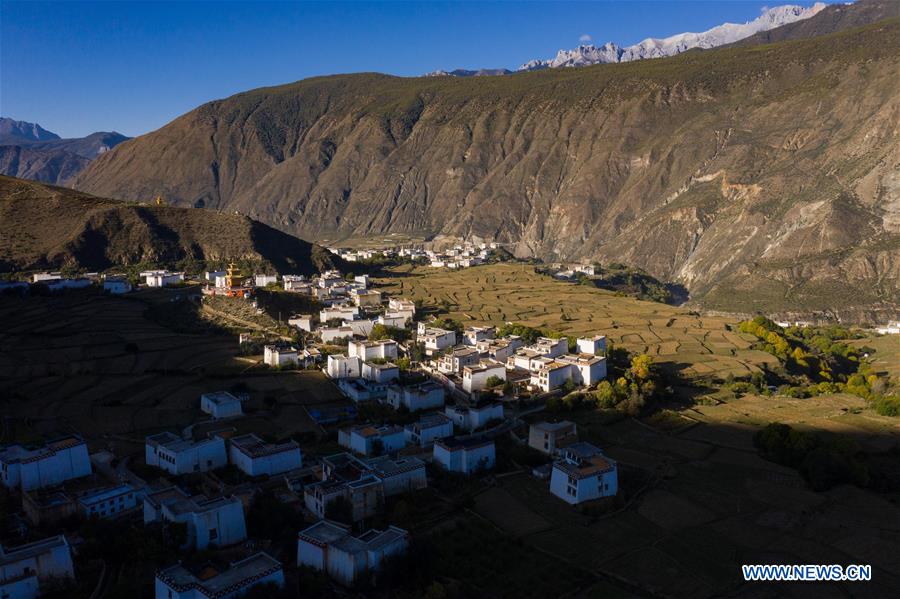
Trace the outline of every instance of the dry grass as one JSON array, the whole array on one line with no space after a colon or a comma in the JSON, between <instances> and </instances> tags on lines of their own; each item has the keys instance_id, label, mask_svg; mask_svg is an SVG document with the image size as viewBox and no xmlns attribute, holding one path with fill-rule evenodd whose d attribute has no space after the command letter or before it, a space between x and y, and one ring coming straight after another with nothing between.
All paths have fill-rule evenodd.
<instances>
[{"instance_id":1,"label":"dry grass","mask_svg":"<svg viewBox=\"0 0 900 599\"><path fill-rule=\"evenodd\" d=\"M546 276L535 274L532 267L524 264L504 263L454 271L424 267L417 268L405 267L396 269L394 277L378 280L379 284L390 294L422 301L426 306L439 307L449 303L449 316L467 324L502 324L509 321L550 329L573 335L605 334L614 343L634 352L647 352L659 362L678 366L686 376L723 377L730 373L739 376L749 375L763 364L774 365L776 361L770 354L750 349L751 339L726 329L729 321L719 317L699 316L677 307L620 296L608 291L558 281Z\"/></svg>"}]
</instances>

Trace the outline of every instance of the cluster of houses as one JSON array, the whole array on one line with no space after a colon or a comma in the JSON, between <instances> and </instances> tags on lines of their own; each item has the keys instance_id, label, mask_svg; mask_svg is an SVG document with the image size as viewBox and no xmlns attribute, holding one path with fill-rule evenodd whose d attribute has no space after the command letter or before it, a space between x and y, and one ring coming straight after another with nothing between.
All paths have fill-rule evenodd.
<instances>
[{"instance_id":1,"label":"cluster of houses","mask_svg":"<svg viewBox=\"0 0 900 599\"><path fill-rule=\"evenodd\" d=\"M418 339L425 344L426 354L435 358L423 367L451 390L471 395L485 389L489 382L506 381L545 393L552 392L570 381L577 386L592 386L606 378L607 368L604 354L606 350L606 337L601 335L576 339L574 354L569 352L568 338L553 339L542 336L527 346L520 336L508 335L497 339L494 327L468 327L463 333L461 343L456 345L456 332L432 328L424 323L418 323Z\"/></svg>"},{"instance_id":2,"label":"cluster of houses","mask_svg":"<svg viewBox=\"0 0 900 599\"><path fill-rule=\"evenodd\" d=\"M97 285L101 286L105 292L114 295L124 294L132 291L133 287L131 283L124 275L89 273L75 277L67 277L58 272L45 272L33 274L30 281L0 280L0 293L7 292L26 293L35 285L42 286L52 292L58 292L75 289L84 289Z\"/></svg>"},{"instance_id":3,"label":"cluster of houses","mask_svg":"<svg viewBox=\"0 0 900 599\"><path fill-rule=\"evenodd\" d=\"M498 243L482 243L477 245L470 243L458 244L453 247L439 251L428 250L424 253L429 261L429 265L434 268L440 268L455 269L466 268L484 263L490 257L490 251L498 247Z\"/></svg>"},{"instance_id":4,"label":"cluster of houses","mask_svg":"<svg viewBox=\"0 0 900 599\"><path fill-rule=\"evenodd\" d=\"M376 290L356 288L347 296L337 296L333 298L334 302L324 307L317 315L309 314L293 315L288 321L290 325L316 336L325 344L331 344L356 337L365 337L370 335L375 325L403 328L414 318L416 309L415 303L405 300L390 299L386 307L382 305L382 294ZM356 277L359 286L367 284L367 276Z\"/></svg>"},{"instance_id":5,"label":"cluster of houses","mask_svg":"<svg viewBox=\"0 0 900 599\"><path fill-rule=\"evenodd\" d=\"M442 250L423 249L417 246L410 246L390 247L374 249L361 249L329 248L331 252L350 262L356 262L379 258L397 258L410 261L426 261L431 267L455 269L471 267L483 263L489 259L491 251L500 247L497 242L483 243L464 242Z\"/></svg>"},{"instance_id":6,"label":"cluster of houses","mask_svg":"<svg viewBox=\"0 0 900 599\"><path fill-rule=\"evenodd\" d=\"M552 276L556 279L566 281L571 281L576 279L579 275L592 276L596 275L596 268L593 264L579 263L578 264L562 265L551 265Z\"/></svg>"},{"instance_id":7,"label":"cluster of houses","mask_svg":"<svg viewBox=\"0 0 900 599\"><path fill-rule=\"evenodd\" d=\"M186 528L183 550L202 551L249 543L244 511L260 488L276 488L316 523L297 532L296 564L321 570L342 584L350 585L409 547L409 532L397 527L371 528L366 525L383 510L386 499L428 487L427 464L459 476L474 476L496 467L496 439L521 424L505 406L521 392L544 395L567 385L592 386L606 378L606 339L602 336L577 338L571 352L568 339L538 338L531 344L514 335L498 337L494 327L467 327L461 334L424 321L416 323L414 340L367 339L376 324L408 329L416 316L416 304L401 298L382 298L364 275L349 280L333 270L311 279L288 275L280 277L286 291L307 294L323 305L318 315L293 315L290 324L330 345L347 343L345 352L326 355L309 342L303 350L283 341L264 345L263 360L273 367L315 362L350 401L341 415L309 413L319 424L354 417L359 406L372 401L412 415L405 425L356 423L336 431L341 453L305 456L295 440L272 442L252 433L238 434L231 421L242 418L247 396L221 390L202 394L198 407L218 429L202 433L189 426L183 433L161 432L145 438L143 462L164 472L162 481L151 486L132 474L100 463L80 437L72 435L38 446L11 445L0 448L0 482L21 496L24 514L33 524L45 526L72 516L109 519L140 517L145 525L175 523ZM579 441L573 422L532 424L527 443L553 461L535 475L548 479L550 492L572 505L617 494L617 464L592 445ZM255 551L221 569L210 565L198 570L181 563L157 571L155 585L157 598L236 597L260 583L284 584L283 564L264 551ZM13 548L0 547L0 597L35 597L74 574L69 541L63 535ZM252 289L278 283L278 275L260 275L239 281L232 270L206 274L208 290L231 297L251 297ZM145 285L162 287L183 280L183 273L150 271L141 274ZM488 248L461 246L441 256L458 261L476 258ZM424 350L424 359L408 361L415 369L400 371L400 357L410 358L413 342ZM225 482L221 475L225 468L239 472L238 482Z\"/></svg>"}]
</instances>

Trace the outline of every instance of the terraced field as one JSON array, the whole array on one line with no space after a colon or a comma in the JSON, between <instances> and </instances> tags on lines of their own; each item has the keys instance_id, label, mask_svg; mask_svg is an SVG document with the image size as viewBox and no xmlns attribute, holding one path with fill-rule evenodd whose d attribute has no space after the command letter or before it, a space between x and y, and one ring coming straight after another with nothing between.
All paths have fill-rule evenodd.
<instances>
[{"instance_id":1,"label":"terraced field","mask_svg":"<svg viewBox=\"0 0 900 599\"><path fill-rule=\"evenodd\" d=\"M384 292L421 301L427 306L449 308L449 316L468 324L516 322L575 335L604 334L613 342L635 352L647 352L659 362L680 369L685 376L723 377L730 373L740 376L758 370L761 364L775 364L776 360L770 354L750 349L751 338L727 329L728 320L717 317L701 316L683 309L654 302L643 301L586 286L557 281L547 276L535 274L531 265L502 263L455 271L425 267L401 267L392 272L393 276L377 280Z\"/></svg>"},{"instance_id":2,"label":"terraced field","mask_svg":"<svg viewBox=\"0 0 900 599\"><path fill-rule=\"evenodd\" d=\"M145 435L162 430L180 431L186 426L209 418L199 411L199 395L205 392L239 387L251 396L246 411L254 413L237 423L255 431L279 436L316 428L306 413L305 406L347 402L321 372L273 372L256 369L252 360L236 358L237 335L217 333L212 328L196 334L179 332L147 317L145 311L161 298L117 298L91 295L69 294L57 297L0 298L0 414L0 443L77 430L96 446L108 443L110 438L138 449Z\"/></svg>"}]
</instances>

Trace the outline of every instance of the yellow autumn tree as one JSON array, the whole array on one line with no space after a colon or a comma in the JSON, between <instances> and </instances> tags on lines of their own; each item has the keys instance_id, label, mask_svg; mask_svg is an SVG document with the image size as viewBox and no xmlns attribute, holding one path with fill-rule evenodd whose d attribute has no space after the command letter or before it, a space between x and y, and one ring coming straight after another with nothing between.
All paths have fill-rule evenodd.
<instances>
[{"instance_id":1,"label":"yellow autumn tree","mask_svg":"<svg viewBox=\"0 0 900 599\"><path fill-rule=\"evenodd\" d=\"M631 373L636 381L643 381L650 378L651 370L653 363L652 357L646 354L639 354L632 359L631 364Z\"/></svg>"}]
</instances>

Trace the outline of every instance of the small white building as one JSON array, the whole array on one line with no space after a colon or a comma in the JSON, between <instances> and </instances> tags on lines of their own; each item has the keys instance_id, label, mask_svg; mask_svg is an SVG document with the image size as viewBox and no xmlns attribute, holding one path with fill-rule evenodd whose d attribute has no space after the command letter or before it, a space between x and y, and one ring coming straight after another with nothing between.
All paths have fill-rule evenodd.
<instances>
[{"instance_id":1,"label":"small white building","mask_svg":"<svg viewBox=\"0 0 900 599\"><path fill-rule=\"evenodd\" d=\"M170 432L165 432L147 437L145 447L145 458L147 465L158 467L174 475L213 470L227 465L228 459L224 440L218 436L198 441L184 439Z\"/></svg>"},{"instance_id":2,"label":"small white building","mask_svg":"<svg viewBox=\"0 0 900 599\"><path fill-rule=\"evenodd\" d=\"M433 413L422 416L417 422L409 424L404 427L404 431L407 442L422 447L426 447L438 439L440 439L453 436L453 423L446 415L439 413Z\"/></svg>"},{"instance_id":3,"label":"small white building","mask_svg":"<svg viewBox=\"0 0 900 599\"><path fill-rule=\"evenodd\" d=\"M560 450L561 459L554 461L550 484L551 493L573 505L587 501L617 494L617 463L604 455L597 447L585 442L578 442Z\"/></svg>"},{"instance_id":4,"label":"small white building","mask_svg":"<svg viewBox=\"0 0 900 599\"><path fill-rule=\"evenodd\" d=\"M57 280L49 281L46 284L50 291L55 292L71 289L81 289L89 287L94 283L90 278L76 278L72 279L66 278Z\"/></svg>"},{"instance_id":5,"label":"small white building","mask_svg":"<svg viewBox=\"0 0 900 599\"><path fill-rule=\"evenodd\" d=\"M387 396L387 384L379 383L361 378L338 378L336 383L341 392L355 403L362 403L370 401L382 400Z\"/></svg>"},{"instance_id":6,"label":"small white building","mask_svg":"<svg viewBox=\"0 0 900 599\"><path fill-rule=\"evenodd\" d=\"M172 522L184 524L187 530L187 539L184 546L201 551L211 547L224 547L243 542L247 536L243 505L237 497L221 497L191 496L177 487L170 487L148 494L143 500L143 519L145 524L156 522Z\"/></svg>"},{"instance_id":7,"label":"small white building","mask_svg":"<svg viewBox=\"0 0 900 599\"><path fill-rule=\"evenodd\" d=\"M363 425L339 430L338 441L340 445L364 456L376 456L394 453L405 447L405 439L404 428L397 426L384 426Z\"/></svg>"},{"instance_id":8,"label":"small white building","mask_svg":"<svg viewBox=\"0 0 900 599\"><path fill-rule=\"evenodd\" d=\"M279 343L279 344L264 345L264 363L273 367L282 367L297 366L299 363L299 350L295 347L289 344Z\"/></svg>"},{"instance_id":9,"label":"small white building","mask_svg":"<svg viewBox=\"0 0 900 599\"><path fill-rule=\"evenodd\" d=\"M451 347L456 344L456 332L437 328L424 328L420 322L417 334L417 340L424 344L427 356Z\"/></svg>"},{"instance_id":10,"label":"small white building","mask_svg":"<svg viewBox=\"0 0 900 599\"><path fill-rule=\"evenodd\" d=\"M356 305L360 307L376 307L381 305L382 297L381 292L373 290L354 290L352 296Z\"/></svg>"},{"instance_id":11,"label":"small white building","mask_svg":"<svg viewBox=\"0 0 900 599\"><path fill-rule=\"evenodd\" d=\"M389 313L382 314L378 316L375 322L383 326L399 328L403 328L411 317L410 317L403 313L387 312Z\"/></svg>"},{"instance_id":12,"label":"small white building","mask_svg":"<svg viewBox=\"0 0 900 599\"><path fill-rule=\"evenodd\" d=\"M527 348L540 354L548 357L553 358L566 354L568 351L568 342L567 338L563 337L556 339L545 337L539 337L536 342Z\"/></svg>"},{"instance_id":13,"label":"small white building","mask_svg":"<svg viewBox=\"0 0 900 599\"><path fill-rule=\"evenodd\" d=\"M477 342L475 346L480 353L484 354L489 358L501 363L505 364L510 356L511 356L519 349L523 347L524 343L519 336L510 335L499 339L487 339Z\"/></svg>"},{"instance_id":14,"label":"small white building","mask_svg":"<svg viewBox=\"0 0 900 599\"><path fill-rule=\"evenodd\" d=\"M607 365L606 358L592 354L570 354L556 358L558 362L571 365L573 369L571 373L571 377L576 384L588 386L596 384L605 379L607 375Z\"/></svg>"},{"instance_id":15,"label":"small white building","mask_svg":"<svg viewBox=\"0 0 900 599\"><path fill-rule=\"evenodd\" d=\"M402 457L392 458L388 456L374 457L366 462L375 477L382 482L384 496L388 497L427 488L427 479L425 465L423 461L415 457Z\"/></svg>"},{"instance_id":16,"label":"small white building","mask_svg":"<svg viewBox=\"0 0 900 599\"><path fill-rule=\"evenodd\" d=\"M42 595L42 586L74 578L74 570L70 547L64 535L61 535L9 548L0 545L0 597L12 599L31 599Z\"/></svg>"},{"instance_id":17,"label":"small white building","mask_svg":"<svg viewBox=\"0 0 900 599\"><path fill-rule=\"evenodd\" d=\"M233 417L242 415L242 404L241 399L226 391L219 391L215 392L207 393L202 394L200 403L201 411L210 415L217 419Z\"/></svg>"},{"instance_id":18,"label":"small white building","mask_svg":"<svg viewBox=\"0 0 900 599\"><path fill-rule=\"evenodd\" d=\"M419 384L408 386L392 385L387 388L386 401L395 409L405 406L411 412L439 408L443 407L445 399L445 392L443 386L433 380L429 380Z\"/></svg>"},{"instance_id":19,"label":"small white building","mask_svg":"<svg viewBox=\"0 0 900 599\"><path fill-rule=\"evenodd\" d=\"M453 349L438 359L438 371L447 374L454 374L462 372L465 366L476 364L480 361L480 354L474 347L460 346Z\"/></svg>"},{"instance_id":20,"label":"small white building","mask_svg":"<svg viewBox=\"0 0 900 599\"><path fill-rule=\"evenodd\" d=\"M332 343L339 340L352 338L354 334L354 329L349 326L341 326L337 327L323 327L317 330L323 343Z\"/></svg>"},{"instance_id":21,"label":"small white building","mask_svg":"<svg viewBox=\"0 0 900 599\"><path fill-rule=\"evenodd\" d=\"M280 588L284 586L284 575L281 563L264 552L259 552L241 560L231 563L228 569L220 572L213 570L207 565L202 572L195 573L180 564L157 571L155 582L155 599L235 599L245 594L254 586L271 583Z\"/></svg>"},{"instance_id":22,"label":"small white building","mask_svg":"<svg viewBox=\"0 0 900 599\"><path fill-rule=\"evenodd\" d=\"M281 443L267 443L252 433L230 438L229 443L229 457L232 464L249 476L260 476L265 475L272 476L302 467L302 460L301 451L298 444L292 440Z\"/></svg>"},{"instance_id":23,"label":"small white building","mask_svg":"<svg viewBox=\"0 0 900 599\"><path fill-rule=\"evenodd\" d=\"M299 315L292 315L288 321L289 326L293 326L301 330L308 332L313 332L315 328L314 315L297 314Z\"/></svg>"},{"instance_id":24,"label":"small white building","mask_svg":"<svg viewBox=\"0 0 900 599\"><path fill-rule=\"evenodd\" d=\"M446 406L444 414L458 427L462 430L471 431L484 427L492 420L503 420L503 407L501 403L497 402L486 402L481 404L473 406Z\"/></svg>"},{"instance_id":25,"label":"small white building","mask_svg":"<svg viewBox=\"0 0 900 599\"><path fill-rule=\"evenodd\" d=\"M52 281L57 281L62 279L62 275L59 273L51 273L46 272L42 273L37 273L32 276L32 283L46 283Z\"/></svg>"},{"instance_id":26,"label":"small white building","mask_svg":"<svg viewBox=\"0 0 900 599\"><path fill-rule=\"evenodd\" d=\"M334 379L351 378L359 378L362 374L362 362L360 358L356 357L348 357L342 354L331 354L327 356L326 368L326 372L330 378Z\"/></svg>"},{"instance_id":27,"label":"small white building","mask_svg":"<svg viewBox=\"0 0 900 599\"><path fill-rule=\"evenodd\" d=\"M298 293L310 294L311 289L311 285L303 275L284 275L282 278L283 288L287 291Z\"/></svg>"},{"instance_id":28,"label":"small white building","mask_svg":"<svg viewBox=\"0 0 900 599\"><path fill-rule=\"evenodd\" d=\"M351 357L358 357L364 360L380 359L387 360L396 360L398 357L398 345L396 341L392 340L381 340L377 341L352 341L348 343L348 355Z\"/></svg>"},{"instance_id":29,"label":"small white building","mask_svg":"<svg viewBox=\"0 0 900 599\"><path fill-rule=\"evenodd\" d=\"M103 519L116 517L124 512L132 511L138 506L139 494L131 485L123 484L115 487L96 490L80 496L78 502L79 509L84 516L88 518L94 517Z\"/></svg>"},{"instance_id":30,"label":"small white building","mask_svg":"<svg viewBox=\"0 0 900 599\"><path fill-rule=\"evenodd\" d=\"M319 314L320 322L325 323L330 320L346 320L351 321L357 319L359 316L359 306L336 305L322 309Z\"/></svg>"},{"instance_id":31,"label":"small white building","mask_svg":"<svg viewBox=\"0 0 900 599\"><path fill-rule=\"evenodd\" d=\"M326 520L322 520L300 532L298 538L297 565L311 567L324 572L342 584L350 586L364 574L378 569L385 558L404 553L409 545L409 533L393 525L382 531L372 529L359 536L352 536L348 527Z\"/></svg>"},{"instance_id":32,"label":"small white building","mask_svg":"<svg viewBox=\"0 0 900 599\"><path fill-rule=\"evenodd\" d=\"M879 334L885 335L892 334L900 334L900 321L891 321L885 326L876 327L875 331Z\"/></svg>"},{"instance_id":33,"label":"small white building","mask_svg":"<svg viewBox=\"0 0 900 599\"><path fill-rule=\"evenodd\" d=\"M493 440L478 437L460 438L451 437L435 440L433 448L434 463L449 471L470 475L492 469L495 463L495 445Z\"/></svg>"},{"instance_id":34,"label":"small white building","mask_svg":"<svg viewBox=\"0 0 900 599\"><path fill-rule=\"evenodd\" d=\"M565 384L568 380L573 378L573 372L574 370L573 365L559 361L553 361L531 374L530 384L535 387L546 393L558 388Z\"/></svg>"},{"instance_id":35,"label":"small white building","mask_svg":"<svg viewBox=\"0 0 900 599\"><path fill-rule=\"evenodd\" d=\"M579 353L594 355L600 355L605 353L607 345L605 335L596 335L592 337L577 338L576 342L577 348Z\"/></svg>"},{"instance_id":36,"label":"small white building","mask_svg":"<svg viewBox=\"0 0 900 599\"><path fill-rule=\"evenodd\" d=\"M177 284L184 282L184 273L181 272L158 271L144 278L148 287L164 287Z\"/></svg>"},{"instance_id":37,"label":"small white building","mask_svg":"<svg viewBox=\"0 0 900 599\"><path fill-rule=\"evenodd\" d=\"M109 276L104 278L103 285L104 291L113 295L120 295L132 291L133 287L130 281L123 277L115 277Z\"/></svg>"},{"instance_id":38,"label":"small white building","mask_svg":"<svg viewBox=\"0 0 900 599\"><path fill-rule=\"evenodd\" d=\"M254 282L256 287L265 287L269 285L273 285L277 284L278 280L278 276L275 274L256 274L254 278Z\"/></svg>"},{"instance_id":39,"label":"small white building","mask_svg":"<svg viewBox=\"0 0 900 599\"><path fill-rule=\"evenodd\" d=\"M345 320L343 326L350 328L354 336L368 337L372 332L376 323L376 320L366 319L359 319L355 320Z\"/></svg>"},{"instance_id":40,"label":"small white building","mask_svg":"<svg viewBox=\"0 0 900 599\"><path fill-rule=\"evenodd\" d=\"M362 363L362 378L373 382L386 384L399 379L400 375L399 367L394 364L389 362L385 363L376 363L367 361Z\"/></svg>"},{"instance_id":41,"label":"small white building","mask_svg":"<svg viewBox=\"0 0 900 599\"><path fill-rule=\"evenodd\" d=\"M391 297L388 301L388 309L391 311L406 311L411 312L414 316L416 309L415 302L402 298Z\"/></svg>"},{"instance_id":42,"label":"small white building","mask_svg":"<svg viewBox=\"0 0 900 599\"><path fill-rule=\"evenodd\" d=\"M479 341L491 340L494 339L496 331L494 327L485 327L472 326L465 328L463 335L463 344L470 346L476 346Z\"/></svg>"},{"instance_id":43,"label":"small white building","mask_svg":"<svg viewBox=\"0 0 900 599\"><path fill-rule=\"evenodd\" d=\"M471 393L485 389L487 385L487 381L493 377L506 381L506 367L500 363L484 361L476 365L464 366L462 376L462 387L466 392Z\"/></svg>"},{"instance_id":44,"label":"small white building","mask_svg":"<svg viewBox=\"0 0 900 599\"><path fill-rule=\"evenodd\" d=\"M92 471L87 446L82 438L72 435L52 441L40 446L28 447L16 444L3 447L0 451L0 482L9 489L17 488L26 491L57 485L69 480L90 475Z\"/></svg>"},{"instance_id":45,"label":"small white building","mask_svg":"<svg viewBox=\"0 0 900 599\"><path fill-rule=\"evenodd\" d=\"M558 449L572 444L576 442L578 437L576 423L569 421L564 421L557 423L542 422L533 424L529 427L529 446L542 452L550 455L554 455Z\"/></svg>"},{"instance_id":46,"label":"small white building","mask_svg":"<svg viewBox=\"0 0 900 599\"><path fill-rule=\"evenodd\" d=\"M225 277L227 273L225 270L219 270L215 271L206 271L204 274L204 279L209 283L216 284L218 277Z\"/></svg>"}]
</instances>

